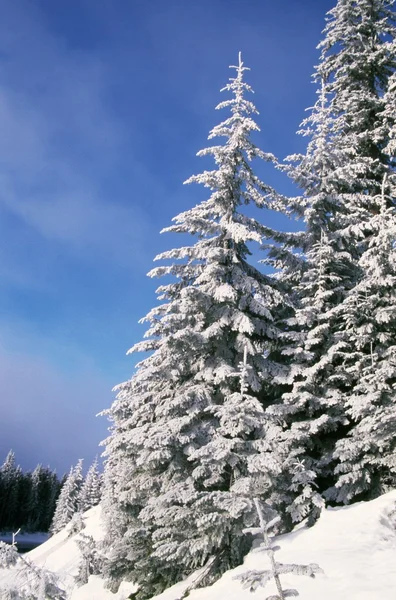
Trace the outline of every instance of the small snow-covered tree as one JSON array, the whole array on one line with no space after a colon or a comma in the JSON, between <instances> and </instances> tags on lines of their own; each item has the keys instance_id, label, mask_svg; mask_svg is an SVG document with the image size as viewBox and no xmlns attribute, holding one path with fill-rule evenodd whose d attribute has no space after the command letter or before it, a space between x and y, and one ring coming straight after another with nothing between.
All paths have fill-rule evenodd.
<instances>
[{"instance_id":1,"label":"small snow-covered tree","mask_svg":"<svg viewBox=\"0 0 396 600\"><path fill-rule=\"evenodd\" d=\"M75 540L81 554L78 572L76 579L77 586L81 586L87 583L90 575L96 575L103 572L103 567L107 559L101 554L98 543L91 536L81 533Z\"/></svg>"},{"instance_id":2,"label":"small snow-covered tree","mask_svg":"<svg viewBox=\"0 0 396 600\"><path fill-rule=\"evenodd\" d=\"M72 537L76 535L85 529L86 526L85 521L83 514L83 513L76 511L78 512L75 512L68 524L68 537Z\"/></svg>"},{"instance_id":3,"label":"small snow-covered tree","mask_svg":"<svg viewBox=\"0 0 396 600\"><path fill-rule=\"evenodd\" d=\"M186 183L199 183L209 190L210 198L177 216L166 231L197 236L195 244L162 253L157 259L170 261L170 265L155 268L149 275L171 277L173 282L163 284L158 290L161 305L150 312L144 320L150 324L146 339L131 350L151 352L150 356L139 363L132 379L118 387L118 396L108 413L113 423L112 435L107 441L106 482L104 496L108 548L110 553L109 579L116 584L121 578L130 577L141 586L139 594L143 597L155 593L216 557L213 577L240 562L246 550L242 531L246 525L249 497L245 493L257 479L262 479L262 490L272 477L269 469L255 469L250 460L254 455L272 452L270 428L276 427L265 414L264 407L274 399L274 378L283 368L277 360L267 358L270 350L274 351L281 337L278 322L289 309L289 301L276 279L263 274L248 262L249 247L274 233L242 210L249 202L260 208L284 210L284 199L255 175L251 163L255 158L273 163L274 157L256 147L250 136L259 129L253 119L257 108L244 96L252 90L243 78L246 69L240 58L235 77L223 88L233 96L218 105L219 109L230 109L231 115L211 131L209 139L223 138L224 142L200 151L197 155L213 157L216 168L190 178ZM238 369L245 347L249 354L249 367L246 379L247 390L241 402Z\"/></svg>"},{"instance_id":4,"label":"small snow-covered tree","mask_svg":"<svg viewBox=\"0 0 396 600\"><path fill-rule=\"evenodd\" d=\"M280 521L280 517L276 517L267 523L264 517L263 511L258 498L254 498L254 502L259 519L259 528L249 528L250 533L256 534L260 533L263 537L263 541L256 551L267 554L270 564L270 568L265 570L250 570L234 578L240 580L244 588L249 588L251 592L255 591L260 587L265 587L272 579L275 583L277 594L268 596L266 600L284 600L290 597L295 597L299 595L297 589L283 589L280 576L289 574L296 575L305 575L313 578L318 574L323 573L323 571L315 562L308 565L290 564L286 564L280 563L275 560L275 553L279 551L280 547L273 544L273 540L270 536L270 530Z\"/></svg>"},{"instance_id":5,"label":"small snow-covered tree","mask_svg":"<svg viewBox=\"0 0 396 600\"><path fill-rule=\"evenodd\" d=\"M77 502L78 507L78 511L83 512L98 504L99 504L101 498L102 476L99 470L97 457L88 470L80 491Z\"/></svg>"},{"instance_id":6,"label":"small snow-covered tree","mask_svg":"<svg viewBox=\"0 0 396 600\"><path fill-rule=\"evenodd\" d=\"M73 516L78 510L78 499L81 489L83 481L82 468L82 459L80 459L75 466L71 468L69 474L66 479L56 503L56 507L50 531L53 534L57 533L63 529L71 520Z\"/></svg>"},{"instance_id":7,"label":"small snow-covered tree","mask_svg":"<svg viewBox=\"0 0 396 600\"><path fill-rule=\"evenodd\" d=\"M10 544L0 541L0 568L4 569L9 568L16 565L19 557L19 555L15 544Z\"/></svg>"}]
</instances>

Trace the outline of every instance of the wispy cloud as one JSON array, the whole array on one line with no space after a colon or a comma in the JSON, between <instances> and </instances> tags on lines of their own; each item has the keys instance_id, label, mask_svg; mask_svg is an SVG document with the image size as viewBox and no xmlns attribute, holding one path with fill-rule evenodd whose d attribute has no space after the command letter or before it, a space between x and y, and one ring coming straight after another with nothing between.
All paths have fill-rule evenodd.
<instances>
[{"instance_id":1,"label":"wispy cloud","mask_svg":"<svg viewBox=\"0 0 396 600\"><path fill-rule=\"evenodd\" d=\"M0 27L0 51L2 58L0 70L0 219L7 223L8 236L0 244L0 260L5 271L10 259L9 237L20 236L21 244L27 236L37 235L36 244L32 244L31 252L39 251L41 237L46 243L61 244L56 251L68 252L82 260L102 258L108 261L137 264L150 228L146 212L131 195L127 200L125 194L113 195L109 182L116 174L115 166L123 162L123 156L132 132L125 132L106 99L112 84L111 68L97 56L65 46L65 41L50 33L34 4L17 1L11 4L3 3ZM132 153L130 169L140 178L145 169ZM152 177L146 176L148 191L156 187ZM24 263L19 261L19 279L23 279Z\"/></svg>"}]
</instances>

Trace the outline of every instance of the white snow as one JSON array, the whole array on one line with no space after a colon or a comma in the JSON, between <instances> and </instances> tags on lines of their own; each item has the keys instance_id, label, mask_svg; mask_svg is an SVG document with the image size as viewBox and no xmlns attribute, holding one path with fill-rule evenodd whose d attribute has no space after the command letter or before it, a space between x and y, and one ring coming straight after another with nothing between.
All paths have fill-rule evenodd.
<instances>
[{"instance_id":1,"label":"white snow","mask_svg":"<svg viewBox=\"0 0 396 600\"><path fill-rule=\"evenodd\" d=\"M314 579L306 577L286 576L281 579L284 588L297 588L302 600L344 600L394 600L396 596L396 490L373 501L336 509L325 509L317 524L311 528L299 526L293 533L277 537L277 544L282 548L277 554L278 562L303 564L317 563L325 572ZM65 529L25 556L38 565L54 571L71 590L73 577L76 573L79 561L79 551L75 541L76 535L68 537L68 528ZM264 554L252 551L246 558L244 565L226 573L220 580L210 587L192 591L188 600L250 600L255 597L259 600L277 592L274 587L259 588L254 594L242 589L240 582L232 578L248 569L267 569L267 558ZM91 575L88 584L70 591L70 600L125 600L134 589L132 583L124 584L116 595L104 589L103 579ZM95 507L84 514L86 526L83 532L99 540L103 535L99 507ZM177 600L196 577L196 573L186 581L174 586L155 598L159 600ZM5 579L15 575L14 570L0 572L0 588Z\"/></svg>"},{"instance_id":2,"label":"white snow","mask_svg":"<svg viewBox=\"0 0 396 600\"><path fill-rule=\"evenodd\" d=\"M278 562L303 564L316 563L324 570L324 575L320 575L313 579L307 577L289 576L281 577L283 588L297 588L302 600L380 600L396 600L396 519L391 520L387 514L396 509L396 490L374 501L337 509L326 509L317 524L313 528L302 527L293 533L278 537L276 543L281 548L276 557ZM188 600L218 600L222 598L229 600L246 600L254 598L263 599L272 594L276 594L276 588L269 584L266 588L260 588L253 594L247 590L243 590L239 581L233 580L234 576L247 570L268 568L267 558L263 554L251 552L245 559L244 565L226 573L221 579L209 588L204 588L191 592ZM186 586L182 582L155 598L158 600L178 600Z\"/></svg>"},{"instance_id":3,"label":"white snow","mask_svg":"<svg viewBox=\"0 0 396 600\"><path fill-rule=\"evenodd\" d=\"M24 558L28 559L37 565L58 574L62 587L70 592L67 600L125 600L135 587L132 583L122 585L116 595L104 589L104 581L96 576L90 576L88 584L79 588L74 585L74 578L77 574L81 555L75 540L78 538L78 534L69 537L70 524L61 531L53 536L49 540L25 555ZM101 509L99 505L84 513L84 519L85 527L82 532L93 537L97 542L103 538L103 529L101 521ZM18 569L0 570L0 599L1 595L2 583L7 582L13 582L18 583Z\"/></svg>"}]
</instances>

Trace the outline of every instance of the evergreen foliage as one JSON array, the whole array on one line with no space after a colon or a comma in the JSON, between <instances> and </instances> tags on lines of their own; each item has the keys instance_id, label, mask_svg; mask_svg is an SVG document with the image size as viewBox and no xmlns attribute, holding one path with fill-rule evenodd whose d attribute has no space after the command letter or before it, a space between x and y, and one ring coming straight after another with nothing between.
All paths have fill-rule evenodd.
<instances>
[{"instance_id":1,"label":"evergreen foliage","mask_svg":"<svg viewBox=\"0 0 396 600\"><path fill-rule=\"evenodd\" d=\"M386 192L387 187L384 179L381 208L379 214L374 214L367 226L370 233L367 250L363 254L360 262L364 275L361 280L350 293L345 303L344 316L350 349L350 371L353 371L356 383L351 393L346 396L346 404L351 426L347 436L337 441L335 454L340 462L336 470L339 476L334 488L327 493L330 498L346 503L357 497L375 497L393 488L396 482L396 441L395 434L396 412L395 396L396 380L396 211L394 206L390 206Z\"/></svg>"},{"instance_id":2,"label":"evergreen foliage","mask_svg":"<svg viewBox=\"0 0 396 600\"><path fill-rule=\"evenodd\" d=\"M99 470L97 457L90 467L85 478L78 496L77 503L78 511L83 512L99 504L101 498L102 476Z\"/></svg>"},{"instance_id":3,"label":"evergreen foliage","mask_svg":"<svg viewBox=\"0 0 396 600\"><path fill-rule=\"evenodd\" d=\"M60 491L61 485L55 473L48 468L41 467L43 465L38 465L32 474L31 478L32 482L32 486L30 498L31 512L32 513L30 518L29 529L33 531L48 531L50 527L55 510L56 501Z\"/></svg>"},{"instance_id":4,"label":"evergreen foliage","mask_svg":"<svg viewBox=\"0 0 396 600\"><path fill-rule=\"evenodd\" d=\"M55 504L60 488L60 483L55 473L48 468L44 468L39 464L32 473L22 471L20 467L16 465L14 452L10 451L0 469L0 531L8 532L13 530L20 529L31 532L39 531L44 532L48 531L55 509Z\"/></svg>"},{"instance_id":5,"label":"evergreen foliage","mask_svg":"<svg viewBox=\"0 0 396 600\"><path fill-rule=\"evenodd\" d=\"M299 133L309 138L305 154L289 156L281 167L272 155L257 149L250 136L259 130L253 119L256 109L244 96L252 90L243 80L245 69L240 58L235 75L224 89L233 95L216 108L229 108L232 115L211 131L209 139L222 137L226 140L197 153L214 158L215 168L192 177L185 183L200 183L211 192L207 200L177 216L166 232L196 235L196 243L172 250L155 257L170 264L153 269L148 275L169 278L158 289L160 304L142 320L149 324L145 340L135 345L130 352L148 352L131 380L117 387L117 399L107 413L113 424L106 450L107 456L103 505L107 521L106 548L110 557L104 568L112 589L124 578L132 578L140 586L137 598L148 598L205 564L205 583L240 562L249 544L244 533L254 519L254 496L263 535L269 530L259 509L259 498L280 513L284 529L308 517L308 524L315 522L326 499L337 504L372 498L396 485L395 405L396 381L396 175L396 57L394 0L342 0L328 13L320 59L314 75L319 95ZM299 197L286 199L260 180L252 170L251 160L258 158L282 168L302 191ZM250 203L259 208L293 214L304 221L304 232L279 232L243 212L243 206ZM253 589L290 568L276 563L269 539L265 540L273 571L248 574L243 581ZM251 247L256 242L267 252L263 262L275 269L276 275L265 275L248 262ZM282 590L278 579L278 599L293 595Z\"/></svg>"},{"instance_id":6,"label":"evergreen foliage","mask_svg":"<svg viewBox=\"0 0 396 600\"><path fill-rule=\"evenodd\" d=\"M19 470L15 462L15 454L11 451L10 451L0 469L0 522L14 527L15 515L15 505L17 500L20 474Z\"/></svg>"},{"instance_id":7,"label":"evergreen foliage","mask_svg":"<svg viewBox=\"0 0 396 600\"><path fill-rule=\"evenodd\" d=\"M71 520L73 516L78 510L78 499L83 484L82 465L82 459L80 459L74 467L71 467L70 471L61 490L56 503L56 507L52 523L49 531L53 534L57 533L63 529Z\"/></svg>"},{"instance_id":8,"label":"evergreen foliage","mask_svg":"<svg viewBox=\"0 0 396 600\"><path fill-rule=\"evenodd\" d=\"M270 475L253 464L252 457L267 451L270 445L270 429L276 427L265 415L264 407L273 397L272 381L284 367L267 356L277 346L280 336L277 320L289 310L289 302L276 280L261 273L247 262L250 242L260 243L269 231L241 211L242 206L251 202L260 208L284 210L284 199L255 175L250 164L254 158L274 163L274 156L257 149L250 137L259 128L251 117L258 111L244 95L252 90L242 79L246 69L240 59L235 75L224 88L233 98L219 104L218 109L229 108L232 115L211 131L209 139L224 137L226 142L200 151L198 156L213 156L217 168L189 178L186 183L200 183L210 190L210 199L175 217L175 224L165 230L174 233L189 233L199 238L194 245L165 252L155 259L172 261L171 265L154 268L150 276L173 276L177 281L162 285L158 290L162 304L151 311L143 321L150 323L146 339L131 350L153 352L140 363L134 378L119 387L117 400L108 412L114 424L112 436L107 442L106 491L111 508L108 512L108 544L111 555L109 578L115 583L130 572L141 587L141 597L156 593L216 556L216 575L240 562L246 550L242 531L246 525L247 509L251 504L246 493L259 478L263 488ZM246 347L249 355L245 392L241 401L238 367Z\"/></svg>"},{"instance_id":9,"label":"evergreen foliage","mask_svg":"<svg viewBox=\"0 0 396 600\"><path fill-rule=\"evenodd\" d=\"M340 489L347 478L337 479L337 494L334 490L340 457L340 446L335 450L338 440L343 440L353 426L351 403L360 384L360 373L356 366L356 347L349 320L359 320L359 304L351 300L367 282L374 231L379 226L374 217L381 211L381 185L391 162L387 150L394 120L387 95L387 81L396 68L392 3L385 0L339 0L335 8L329 12L324 39L319 46L323 52L314 77L320 85L318 101L303 125L301 133L311 137L305 156L289 156L288 173L303 191L303 196L293 200L293 207L304 219L306 230L303 235L285 234L282 238L305 257L295 289L296 312L287 322L284 355L291 358L291 387L283 396L281 404L270 408L271 413L283 419L286 427L279 440L285 456L282 476L275 482L275 487L282 490L283 510L287 510L296 491L292 483L296 461L314 474L320 492L328 498L349 499L363 490L359 483L354 492ZM303 510L294 514L297 520L309 513L314 519L319 507L314 491L310 485L296 501ZM365 362L371 358L368 344L359 350L366 354ZM279 276L287 281L290 273L286 270ZM387 195L387 208L394 203Z\"/></svg>"}]
</instances>

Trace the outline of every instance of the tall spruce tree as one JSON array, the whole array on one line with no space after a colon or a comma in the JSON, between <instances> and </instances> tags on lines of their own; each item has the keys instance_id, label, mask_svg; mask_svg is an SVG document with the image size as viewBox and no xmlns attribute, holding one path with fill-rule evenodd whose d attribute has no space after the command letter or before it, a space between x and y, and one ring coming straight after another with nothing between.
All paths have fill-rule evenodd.
<instances>
[{"instance_id":1,"label":"tall spruce tree","mask_svg":"<svg viewBox=\"0 0 396 600\"><path fill-rule=\"evenodd\" d=\"M206 563L213 577L240 562L247 549L243 529L254 518L250 498L267 487L272 473L258 469L253 457L271 451L271 441L277 426L265 415L265 408L273 399L272 382L284 367L267 357L278 345L280 334L277 322L290 307L278 281L263 274L248 263L249 245L275 233L241 210L244 204L252 203L261 208L284 210L284 199L255 175L250 164L254 158L273 163L274 156L257 149L250 136L259 129L252 117L258 110L244 95L252 90L243 80L245 69L240 57L235 75L223 89L233 96L218 105L218 109L230 108L231 115L211 131L209 138L225 138L225 142L200 151L197 156L213 156L216 168L190 178L186 183L199 183L210 190L209 199L178 215L165 231L192 235L198 238L194 244L163 253L155 259L171 261L170 265L152 269L150 277L169 276L177 280L159 287L158 294L163 303L151 311L143 321L149 323L146 340L135 345L131 351L151 352L150 356L139 363L132 379L118 387L118 396L108 413L113 422L112 435L107 441L107 454L105 496L110 585L129 577L140 585L139 597L148 597ZM240 394L238 368L245 348L249 356L243 399Z\"/></svg>"},{"instance_id":2,"label":"tall spruce tree","mask_svg":"<svg viewBox=\"0 0 396 600\"><path fill-rule=\"evenodd\" d=\"M307 471L315 475L320 491L333 498L334 470L340 457L333 451L338 440L344 438L352 426L346 399L352 395L359 379L359 373L353 367L353 342L347 330L346 319L350 294L366 275L367 263L361 257L370 244L370 230L372 219L380 210L381 185L384 175L388 172L389 158L385 149L390 134L384 118L386 84L395 67L395 54L392 0L339 0L328 16L324 39L319 46L322 51L320 63L316 70L315 79L320 85L319 99L301 132L312 137L305 155L290 157L294 164L288 168L289 173L303 191L303 196L293 202L299 213L303 214L306 228L302 241L297 235L282 236L303 253L306 259L297 288L298 306L295 314L287 323L285 354L292 357L291 388L283 397L282 406L269 409L283 418L286 425L279 442L285 457L282 478L275 485L292 493L288 509L296 520L317 509L312 485L303 485L299 494L291 483L295 477L295 465L303 463ZM287 271L279 277L289 278ZM275 258L278 251L275 247L272 251Z\"/></svg>"},{"instance_id":3,"label":"tall spruce tree","mask_svg":"<svg viewBox=\"0 0 396 600\"><path fill-rule=\"evenodd\" d=\"M55 534L62 530L71 520L73 516L78 510L78 498L83 484L82 465L83 460L81 458L75 466L71 468L69 473L63 485L56 503L56 507L50 530L51 534Z\"/></svg>"},{"instance_id":4,"label":"tall spruce tree","mask_svg":"<svg viewBox=\"0 0 396 600\"><path fill-rule=\"evenodd\" d=\"M285 383L292 385L283 395L283 402L269 407L268 411L282 419L286 426L280 437L279 444L283 460L281 475L274 483L275 492L272 501L285 518L288 513L293 521L298 521L310 514L316 516L322 504L315 490L314 480L318 478L322 489L333 470L333 451L335 440L345 426L344 393L350 383L343 366L346 348L339 340L340 317L335 310L358 281L359 274L352 235L348 232L349 214L348 205L349 195L343 192L343 182L340 173L348 159L344 151L339 147L340 121L332 114L328 86L322 80L317 102L310 115L303 123L300 133L311 137L305 155L290 156L286 171L305 193L295 203L304 216L305 230L302 234L283 235L285 242L297 246L305 258L297 272L298 280L295 284L296 310L285 326L283 354L291 360L291 368ZM271 251L275 258L279 250L275 247Z\"/></svg>"},{"instance_id":5,"label":"tall spruce tree","mask_svg":"<svg viewBox=\"0 0 396 600\"><path fill-rule=\"evenodd\" d=\"M100 503L102 488L102 475L99 470L97 457L88 470L87 474L83 483L78 497L77 504L79 512L84 512Z\"/></svg>"},{"instance_id":6,"label":"tall spruce tree","mask_svg":"<svg viewBox=\"0 0 396 600\"><path fill-rule=\"evenodd\" d=\"M60 489L60 483L55 472L53 472L47 467L45 468L39 464L32 473L32 484L29 502L29 514L28 527L30 531L48 531L51 525L56 506L56 502Z\"/></svg>"},{"instance_id":7,"label":"tall spruce tree","mask_svg":"<svg viewBox=\"0 0 396 600\"><path fill-rule=\"evenodd\" d=\"M396 155L396 72L389 79L388 89L384 97L385 107L383 114L382 132L387 138L387 144L384 149L389 158L389 171L383 180L380 211L372 216L366 227L369 244L360 261L364 275L358 286L352 291L347 300L346 323L352 342L351 353L354 357L351 366L356 373L358 382L346 403L352 426L348 437L339 441L336 448L336 455L340 462L336 470L339 477L329 496L341 502L348 502L355 498L373 497L395 486L396 475L394 423L396 419L395 406L396 372L395 320L396 314L396 176L394 171Z\"/></svg>"},{"instance_id":8,"label":"tall spruce tree","mask_svg":"<svg viewBox=\"0 0 396 600\"><path fill-rule=\"evenodd\" d=\"M19 484L21 476L21 471L20 467L16 465L14 452L10 450L4 462L0 468L0 529L5 530L11 530L16 524L18 505Z\"/></svg>"},{"instance_id":9,"label":"tall spruce tree","mask_svg":"<svg viewBox=\"0 0 396 600\"><path fill-rule=\"evenodd\" d=\"M351 393L346 398L347 413L351 424L348 436L338 441L335 453L340 462L335 471L339 476L335 486L329 493L330 498L346 503L355 498L372 498L395 487L396 479L396 441L395 434L396 412L396 251L396 213L394 205L389 206L389 199L394 204L394 196L390 197L385 193L389 187L384 179L381 209L379 215L374 215L368 224L370 234L368 246L360 261L364 276L347 297L343 311L351 358L349 370L353 372L356 383ZM395 193L395 187L389 189Z\"/></svg>"}]
</instances>

